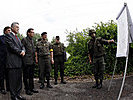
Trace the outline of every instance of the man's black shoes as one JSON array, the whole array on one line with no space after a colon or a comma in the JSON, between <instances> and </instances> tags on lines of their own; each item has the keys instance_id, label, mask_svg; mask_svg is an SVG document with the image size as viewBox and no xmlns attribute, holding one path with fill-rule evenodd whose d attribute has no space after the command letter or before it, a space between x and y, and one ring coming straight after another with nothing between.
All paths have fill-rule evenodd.
<instances>
[{"instance_id":1,"label":"man's black shoes","mask_svg":"<svg viewBox=\"0 0 133 100\"><path fill-rule=\"evenodd\" d=\"M19 95L16 97L20 100L25 100L27 99Z\"/></svg>"},{"instance_id":2,"label":"man's black shoes","mask_svg":"<svg viewBox=\"0 0 133 100\"><path fill-rule=\"evenodd\" d=\"M26 90L26 94L29 95L33 95L33 94L30 90Z\"/></svg>"},{"instance_id":3,"label":"man's black shoes","mask_svg":"<svg viewBox=\"0 0 133 100\"><path fill-rule=\"evenodd\" d=\"M0 93L5 95L7 92L4 90L0 90Z\"/></svg>"},{"instance_id":4,"label":"man's black shoes","mask_svg":"<svg viewBox=\"0 0 133 100\"><path fill-rule=\"evenodd\" d=\"M102 84L97 84L99 85L95 84L95 85L91 87L94 88L101 89L102 88Z\"/></svg>"},{"instance_id":5,"label":"man's black shoes","mask_svg":"<svg viewBox=\"0 0 133 100\"><path fill-rule=\"evenodd\" d=\"M39 93L37 90L33 89L30 91L34 93Z\"/></svg>"},{"instance_id":6,"label":"man's black shoes","mask_svg":"<svg viewBox=\"0 0 133 100\"><path fill-rule=\"evenodd\" d=\"M61 84L66 84L66 82L65 81L61 81Z\"/></svg>"},{"instance_id":7,"label":"man's black shoes","mask_svg":"<svg viewBox=\"0 0 133 100\"><path fill-rule=\"evenodd\" d=\"M54 85L57 85L59 83L56 81L55 80Z\"/></svg>"},{"instance_id":8,"label":"man's black shoes","mask_svg":"<svg viewBox=\"0 0 133 100\"><path fill-rule=\"evenodd\" d=\"M98 86L96 83L93 87L92 85L92 88L97 88Z\"/></svg>"},{"instance_id":9,"label":"man's black shoes","mask_svg":"<svg viewBox=\"0 0 133 100\"><path fill-rule=\"evenodd\" d=\"M101 89L102 88L102 84L99 84L97 87L97 89Z\"/></svg>"},{"instance_id":10,"label":"man's black shoes","mask_svg":"<svg viewBox=\"0 0 133 100\"><path fill-rule=\"evenodd\" d=\"M47 85L47 88L54 88L50 85L51 84Z\"/></svg>"},{"instance_id":11,"label":"man's black shoes","mask_svg":"<svg viewBox=\"0 0 133 100\"><path fill-rule=\"evenodd\" d=\"M16 97L15 97L11 96L11 100L20 100Z\"/></svg>"},{"instance_id":12,"label":"man's black shoes","mask_svg":"<svg viewBox=\"0 0 133 100\"><path fill-rule=\"evenodd\" d=\"M44 88L44 84L42 83L41 82L40 89L43 89Z\"/></svg>"}]
</instances>

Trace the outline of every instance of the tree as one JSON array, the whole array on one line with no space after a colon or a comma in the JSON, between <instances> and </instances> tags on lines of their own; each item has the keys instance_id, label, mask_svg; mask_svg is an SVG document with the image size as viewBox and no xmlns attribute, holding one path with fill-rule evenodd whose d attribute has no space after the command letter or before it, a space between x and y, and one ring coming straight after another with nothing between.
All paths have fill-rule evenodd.
<instances>
[{"instance_id":1,"label":"tree","mask_svg":"<svg viewBox=\"0 0 133 100\"><path fill-rule=\"evenodd\" d=\"M88 62L88 53L87 55L88 49L87 44L90 39L90 36L88 35L89 31L90 28L85 28L87 29L83 29L83 31L79 32L76 28L76 31L70 32L66 31L67 35L67 40L69 44L68 45L66 49L66 50L70 55L69 59L68 60L65 64L66 67L65 72L66 75L77 75L92 74L92 72L91 70L93 66L91 66ZM106 23L100 22L101 23L96 23L93 27L96 31L96 35L97 37L101 37L108 40L113 39L116 41L117 41L117 24L113 21L111 20ZM113 45L104 45L106 53L105 57L106 67L105 72L109 74L112 74L116 57L116 51L117 45L115 44L111 44ZM124 70L125 58L119 58L118 61L118 63L116 71L118 73L122 72ZM131 66L133 65L132 63L133 61L130 61L129 63L128 72L131 72L133 69ZM131 45L130 49L132 49L133 45Z\"/></svg>"},{"instance_id":2,"label":"tree","mask_svg":"<svg viewBox=\"0 0 133 100\"><path fill-rule=\"evenodd\" d=\"M35 33L33 39L35 46L38 40L38 39L42 38L41 37L39 33Z\"/></svg>"},{"instance_id":3,"label":"tree","mask_svg":"<svg viewBox=\"0 0 133 100\"><path fill-rule=\"evenodd\" d=\"M65 63L66 67L65 72L66 75L76 75L91 74L91 68L89 64L86 63L88 63L87 48L87 42L89 41L90 37L88 37L88 32L89 28L87 29L83 29L83 31L82 32L78 32L78 30L77 30L73 32L67 32L69 31L65 32L69 35L67 35L67 40L69 44L68 45L66 49L66 50L70 55L70 57L69 57L67 62Z\"/></svg>"}]
</instances>

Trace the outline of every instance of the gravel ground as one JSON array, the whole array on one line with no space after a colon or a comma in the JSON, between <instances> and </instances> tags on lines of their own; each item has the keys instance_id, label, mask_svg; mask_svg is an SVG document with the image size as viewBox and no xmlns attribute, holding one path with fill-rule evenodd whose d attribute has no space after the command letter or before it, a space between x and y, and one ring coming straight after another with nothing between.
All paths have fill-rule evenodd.
<instances>
[{"instance_id":1,"label":"gravel ground","mask_svg":"<svg viewBox=\"0 0 133 100\"><path fill-rule=\"evenodd\" d=\"M118 95L120 90L122 79L123 78L118 78L113 80L111 89L108 92L108 87L110 80L104 80L103 84L103 88L101 89L95 89L91 88L95 82L90 78L86 79L78 80L76 78L75 80L69 79L67 80L67 84L64 85L64 84L53 85L53 79L51 82L53 86L52 90L45 87L46 88L42 89L43 90L39 89L39 84L36 79L35 82L35 88L38 89L39 93L31 96L25 95L25 92L23 88L22 91L22 96L26 97L27 100L117 100ZM121 98L120 100L133 100L133 76L127 76L126 79L124 87ZM6 95L4 95L0 94L0 100L10 100L10 96L8 92Z\"/></svg>"}]
</instances>

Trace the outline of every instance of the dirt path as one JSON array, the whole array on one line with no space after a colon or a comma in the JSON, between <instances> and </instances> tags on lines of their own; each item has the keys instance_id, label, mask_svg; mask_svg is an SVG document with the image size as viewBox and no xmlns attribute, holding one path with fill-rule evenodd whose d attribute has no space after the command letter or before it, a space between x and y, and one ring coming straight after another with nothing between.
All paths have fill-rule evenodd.
<instances>
[{"instance_id":1,"label":"dirt path","mask_svg":"<svg viewBox=\"0 0 133 100\"><path fill-rule=\"evenodd\" d=\"M107 91L108 87L110 81L108 80L104 80L103 84L103 88L101 89L96 89L90 88L93 86L94 82L90 82L93 80L89 79L90 80L85 79L81 81L81 80L79 81L75 80L77 81L68 80L68 83L64 85L63 84L53 85L54 80L53 82L52 80L52 84L54 88L50 89L49 89L45 87L43 90L39 89L39 82L38 84L36 79L35 82L35 86L39 91L39 93L34 95L30 96L25 95L25 92L23 88L22 92L22 96L26 97L27 99L28 100L117 100L118 95L120 88L122 80L120 77L119 79L117 79L113 80L112 86L110 90L111 91ZM129 76L131 77L126 77L126 81L124 87L124 91L123 89L122 95L120 100L133 100L133 76ZM0 94L0 100L10 100L10 96L9 93L5 95Z\"/></svg>"}]
</instances>

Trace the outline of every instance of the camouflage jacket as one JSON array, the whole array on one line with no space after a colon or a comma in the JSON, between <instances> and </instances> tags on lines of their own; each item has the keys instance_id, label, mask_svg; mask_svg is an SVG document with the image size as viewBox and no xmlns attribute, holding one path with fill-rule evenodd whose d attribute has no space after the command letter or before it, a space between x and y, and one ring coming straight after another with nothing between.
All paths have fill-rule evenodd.
<instances>
[{"instance_id":1,"label":"camouflage jacket","mask_svg":"<svg viewBox=\"0 0 133 100\"><path fill-rule=\"evenodd\" d=\"M65 48L63 43L59 42L60 43L54 43L53 46L53 55L56 56L60 55L64 55L64 50Z\"/></svg>"},{"instance_id":2,"label":"camouflage jacket","mask_svg":"<svg viewBox=\"0 0 133 100\"><path fill-rule=\"evenodd\" d=\"M108 40L102 39L100 36L99 38L93 39L91 39L88 43L88 52L90 55L92 59L97 58L98 58L105 55L105 52L103 44L109 43L108 42Z\"/></svg>"},{"instance_id":3,"label":"camouflage jacket","mask_svg":"<svg viewBox=\"0 0 133 100\"><path fill-rule=\"evenodd\" d=\"M42 57L50 55L50 51L52 48L52 44L46 40L42 40L38 42L36 46L36 52L38 53L39 57Z\"/></svg>"}]
</instances>

